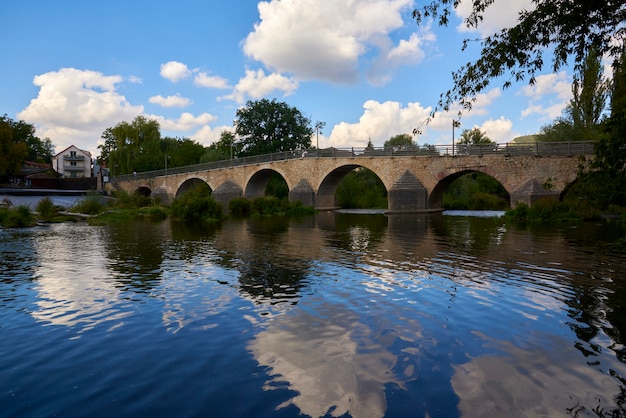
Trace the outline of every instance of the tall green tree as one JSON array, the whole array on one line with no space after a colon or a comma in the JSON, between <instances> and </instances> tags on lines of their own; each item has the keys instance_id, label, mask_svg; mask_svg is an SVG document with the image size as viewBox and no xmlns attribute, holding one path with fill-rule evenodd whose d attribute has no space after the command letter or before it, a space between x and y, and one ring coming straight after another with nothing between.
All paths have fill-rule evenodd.
<instances>
[{"instance_id":1,"label":"tall green tree","mask_svg":"<svg viewBox=\"0 0 626 418\"><path fill-rule=\"evenodd\" d=\"M260 99L262 100L247 101L246 106L237 110L235 123L236 127L238 155L244 156L259 155L294 150L300 148L311 148L311 137L314 131L311 125L311 120L307 118L296 108L275 100Z\"/></svg>"},{"instance_id":2,"label":"tall green tree","mask_svg":"<svg viewBox=\"0 0 626 418\"><path fill-rule=\"evenodd\" d=\"M181 138L165 137L160 140L160 149L162 153L161 159L163 167L167 158L167 165L169 168L196 164L200 163L201 157L206 153L206 147L195 141L188 138Z\"/></svg>"},{"instance_id":3,"label":"tall green tree","mask_svg":"<svg viewBox=\"0 0 626 418\"><path fill-rule=\"evenodd\" d=\"M603 77L603 70L600 58L594 50L590 50L586 56L584 62L575 75L572 85L572 98L561 116L551 123L542 127L538 139L540 141L563 141L598 140L602 134L601 121L610 92L611 83Z\"/></svg>"},{"instance_id":4,"label":"tall green tree","mask_svg":"<svg viewBox=\"0 0 626 418\"><path fill-rule=\"evenodd\" d=\"M576 182L569 187L565 194L564 199L571 206L575 208L586 217L590 217L589 214L607 210L613 205L626 206L626 54L614 63L610 105L610 115L603 124L603 132L596 144L594 155L591 165L592 170L584 170L579 173Z\"/></svg>"},{"instance_id":5,"label":"tall green tree","mask_svg":"<svg viewBox=\"0 0 626 418\"><path fill-rule=\"evenodd\" d=\"M574 77L572 88L573 97L570 102L568 108L575 129L594 130L599 125L602 115L605 110L610 91L610 83L603 77L603 67L600 58L594 48L588 51L588 52L578 72Z\"/></svg>"},{"instance_id":6,"label":"tall green tree","mask_svg":"<svg viewBox=\"0 0 626 418\"><path fill-rule=\"evenodd\" d=\"M205 148L205 153L201 156L200 161L202 163L227 160L237 155L238 153L237 148L239 145L235 140L235 136L234 132L228 131L222 131L220 135L220 139L216 142Z\"/></svg>"},{"instance_id":7,"label":"tall green tree","mask_svg":"<svg viewBox=\"0 0 626 418\"><path fill-rule=\"evenodd\" d=\"M608 172L622 178L626 176L624 172L626 165L626 50L619 60L615 63L613 69L613 77L610 106L611 106L611 113L605 125L605 134L598 143L595 150L594 167Z\"/></svg>"},{"instance_id":8,"label":"tall green tree","mask_svg":"<svg viewBox=\"0 0 626 418\"><path fill-rule=\"evenodd\" d=\"M541 127L537 140L541 142L565 142L580 139L580 130L576 130L570 116L567 113L559 117L551 123L548 124Z\"/></svg>"},{"instance_id":9,"label":"tall green tree","mask_svg":"<svg viewBox=\"0 0 626 418\"><path fill-rule=\"evenodd\" d=\"M21 121L16 121L10 118L5 114L0 119L0 178L5 181L11 176L17 172L25 161L30 161L40 163L51 163L52 157L54 153L54 147L48 137L42 140L36 136L36 130L34 125Z\"/></svg>"},{"instance_id":10,"label":"tall green tree","mask_svg":"<svg viewBox=\"0 0 626 418\"><path fill-rule=\"evenodd\" d=\"M468 129L463 130L459 139L457 143L464 145L476 145L495 144L479 127L475 127L470 130Z\"/></svg>"},{"instance_id":11,"label":"tall green tree","mask_svg":"<svg viewBox=\"0 0 626 418\"><path fill-rule=\"evenodd\" d=\"M516 24L478 40L481 49L479 58L469 61L451 74L453 85L447 92L441 94L437 109L449 109L450 105L458 102L466 109L471 108L477 94L486 89L494 79L501 79L503 88L523 80L533 85L537 73L543 69L547 56L551 56L552 70L556 72L572 58L575 66L581 67L589 50L596 50L599 57L606 54L618 60L622 51L622 41L626 34L626 9L624 0L533 0L533 8L520 11ZM461 4L461 0L433 0L428 4L414 11L413 16L419 24L432 19L442 26L449 25L451 13ZM484 13L496 0L472 0L472 11L463 23L470 29L478 28L482 21ZM465 50L473 40L466 39L460 49Z\"/></svg>"},{"instance_id":12,"label":"tall green tree","mask_svg":"<svg viewBox=\"0 0 626 418\"><path fill-rule=\"evenodd\" d=\"M158 121L148 119L143 116L138 116L131 122L120 122L115 126L104 131L102 137L106 143L100 148L102 153L106 153L106 162L115 175L162 169L164 165L163 154L160 148L160 127Z\"/></svg>"},{"instance_id":13,"label":"tall green tree","mask_svg":"<svg viewBox=\"0 0 626 418\"><path fill-rule=\"evenodd\" d=\"M48 138L41 139L33 135L28 137L26 141L29 149L28 153L27 160L39 163L51 163L55 148L50 139Z\"/></svg>"},{"instance_id":14,"label":"tall green tree","mask_svg":"<svg viewBox=\"0 0 626 418\"><path fill-rule=\"evenodd\" d=\"M412 136L408 134L404 133L405 134L400 134L396 135L385 141L384 146L385 149L395 148L402 147L413 147L417 145L413 140Z\"/></svg>"},{"instance_id":15,"label":"tall green tree","mask_svg":"<svg viewBox=\"0 0 626 418\"><path fill-rule=\"evenodd\" d=\"M26 143L15 138L13 128L15 122L5 115L0 118L0 180L5 181L17 172L28 154L28 149Z\"/></svg>"},{"instance_id":16,"label":"tall green tree","mask_svg":"<svg viewBox=\"0 0 626 418\"><path fill-rule=\"evenodd\" d=\"M108 128L101 134L101 138L104 143L97 146L101 154L95 159L99 164L103 164L108 166L109 168L113 168L112 161L109 157L111 153L116 150L117 144L115 136L113 135L112 128Z\"/></svg>"}]
</instances>

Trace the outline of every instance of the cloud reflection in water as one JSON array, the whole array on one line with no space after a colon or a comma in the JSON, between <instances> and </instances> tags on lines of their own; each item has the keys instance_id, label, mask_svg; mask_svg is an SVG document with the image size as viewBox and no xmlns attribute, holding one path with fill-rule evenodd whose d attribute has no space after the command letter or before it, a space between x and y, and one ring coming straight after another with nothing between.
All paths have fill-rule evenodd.
<instances>
[{"instance_id":1,"label":"cloud reflection in water","mask_svg":"<svg viewBox=\"0 0 626 418\"><path fill-rule=\"evenodd\" d=\"M357 321L357 316L349 313L328 312L332 315L314 316L301 309L297 314L276 317L251 343L249 348L260 365L270 368L273 376L266 384L265 389L270 390L282 382L286 382L289 388L299 393L294 398L280 405L278 409L294 404L304 414L314 417L330 414L335 417L348 413L355 418L376 418L384 416L386 409L385 386L391 383L404 389L406 381L415 379L415 368L409 365L402 367L402 373L397 373L399 359L381 344L384 338L372 335L373 331L366 325Z\"/></svg>"}]
</instances>

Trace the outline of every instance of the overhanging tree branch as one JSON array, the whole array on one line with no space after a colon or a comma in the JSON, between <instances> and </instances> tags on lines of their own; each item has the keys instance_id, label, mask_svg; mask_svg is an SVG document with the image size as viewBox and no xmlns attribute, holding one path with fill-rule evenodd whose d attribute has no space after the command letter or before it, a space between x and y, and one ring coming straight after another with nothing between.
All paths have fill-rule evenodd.
<instances>
[{"instance_id":1,"label":"overhanging tree branch","mask_svg":"<svg viewBox=\"0 0 626 418\"><path fill-rule=\"evenodd\" d=\"M516 25L502 30L480 40L481 50L479 59L468 62L452 73L453 88L441 94L436 110L448 110L452 104L459 103L464 110L470 110L476 96L487 88L493 79L502 79L502 88L507 89L514 82L527 81L530 85L534 85L538 72L544 68L544 54L552 53L551 69L556 72L572 59L576 68L580 68L588 51L592 48L602 55L607 55L616 59L621 55L626 28L626 0L534 0L535 9L521 11ZM426 19L432 19L442 26L448 26L451 12L459 6L461 0L435 0L419 10L414 11L413 16L419 25ZM473 10L463 23L470 28L477 28L483 20L483 13L497 0L473 0ZM462 49L466 48L470 39L463 41Z\"/></svg>"}]
</instances>

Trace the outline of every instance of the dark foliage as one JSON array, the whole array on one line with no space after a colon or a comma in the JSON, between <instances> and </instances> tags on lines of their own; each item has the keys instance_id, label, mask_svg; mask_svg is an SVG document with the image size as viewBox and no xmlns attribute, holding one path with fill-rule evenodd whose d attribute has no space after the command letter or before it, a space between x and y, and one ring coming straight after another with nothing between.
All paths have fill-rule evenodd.
<instances>
[{"instance_id":1,"label":"dark foliage","mask_svg":"<svg viewBox=\"0 0 626 418\"><path fill-rule=\"evenodd\" d=\"M387 208L387 191L381 180L372 171L365 168L359 168L347 174L337 187L336 196L338 205L342 208L349 209L376 208Z\"/></svg>"}]
</instances>

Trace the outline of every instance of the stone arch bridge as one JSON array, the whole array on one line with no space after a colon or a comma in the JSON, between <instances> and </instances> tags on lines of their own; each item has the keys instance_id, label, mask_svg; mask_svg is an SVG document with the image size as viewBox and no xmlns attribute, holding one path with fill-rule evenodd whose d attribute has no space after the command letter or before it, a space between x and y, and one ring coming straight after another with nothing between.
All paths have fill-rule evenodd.
<instances>
[{"instance_id":1,"label":"stone arch bridge","mask_svg":"<svg viewBox=\"0 0 626 418\"><path fill-rule=\"evenodd\" d=\"M457 178L472 171L485 173L499 181L509 194L512 207L521 202L531 205L536 200L546 197L559 197L566 185L576 178L579 168L593 153L593 144L584 142L565 143L539 143L525 146L504 144L484 146L429 147L414 147L398 149L327 149L280 153L155 171L115 177L107 184L107 189L123 189L130 193L139 191L159 198L165 203L200 184L208 185L214 198L226 207L232 198L241 197L252 198L264 196L267 181L278 172L288 185L290 199L323 210L336 209L335 193L338 185L345 175L362 166L376 173L388 191L388 212L393 213L440 210L443 192Z\"/></svg>"}]
</instances>

